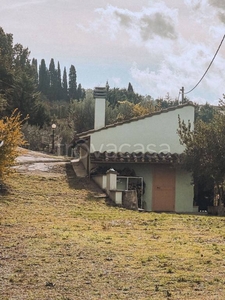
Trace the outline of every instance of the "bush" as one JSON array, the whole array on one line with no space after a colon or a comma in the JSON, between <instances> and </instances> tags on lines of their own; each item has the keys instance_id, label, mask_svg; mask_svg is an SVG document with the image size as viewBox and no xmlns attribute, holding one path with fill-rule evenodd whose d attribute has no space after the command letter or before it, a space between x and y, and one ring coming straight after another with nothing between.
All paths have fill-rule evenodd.
<instances>
[{"instance_id":1,"label":"bush","mask_svg":"<svg viewBox=\"0 0 225 300\"><path fill-rule=\"evenodd\" d=\"M23 134L21 130L22 124L24 120L21 120L21 114L16 110L14 110L14 111L10 117L5 117L4 119L0 120L0 140L3 144L0 148L0 180L3 180L6 175L10 174L11 170L12 172L11 166L13 166L15 162L15 159L18 155L18 146L22 146L26 144Z\"/></svg>"}]
</instances>

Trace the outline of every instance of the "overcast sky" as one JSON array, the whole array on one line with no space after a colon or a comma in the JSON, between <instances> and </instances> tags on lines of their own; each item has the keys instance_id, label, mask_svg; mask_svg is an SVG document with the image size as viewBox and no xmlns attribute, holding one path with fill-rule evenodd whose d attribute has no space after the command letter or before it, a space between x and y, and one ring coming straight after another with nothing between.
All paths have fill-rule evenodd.
<instances>
[{"instance_id":1,"label":"overcast sky","mask_svg":"<svg viewBox=\"0 0 225 300\"><path fill-rule=\"evenodd\" d=\"M59 60L62 71L65 66L68 72L71 64L75 66L77 73L77 81L85 88L93 88L104 84L108 81L111 88L116 87L127 87L130 81L136 93L151 95L153 98L164 97L168 92L171 98L177 98L180 89L183 85L186 92L190 91L203 75L212 59L225 33L225 0L167 0L161 1L143 0L21 0L0 0L0 25L6 33L13 33L14 43L20 43L31 51L30 58L36 57L39 65L41 59L44 58L48 67L51 58L55 59L55 65ZM211 68L204 79L195 90L187 95L190 100L202 103L208 102L215 105L225 92L225 42L224 42Z\"/></svg>"}]
</instances>

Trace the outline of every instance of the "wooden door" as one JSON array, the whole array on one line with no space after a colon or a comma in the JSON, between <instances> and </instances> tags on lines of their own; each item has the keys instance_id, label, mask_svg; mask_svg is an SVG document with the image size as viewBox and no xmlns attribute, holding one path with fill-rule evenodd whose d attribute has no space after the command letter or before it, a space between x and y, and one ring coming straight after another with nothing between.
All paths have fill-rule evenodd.
<instances>
[{"instance_id":1,"label":"wooden door","mask_svg":"<svg viewBox=\"0 0 225 300\"><path fill-rule=\"evenodd\" d=\"M155 211L175 211L175 169L172 168L168 166L155 166L155 168L153 174L153 184L152 197L153 195L152 202L152 210Z\"/></svg>"}]
</instances>

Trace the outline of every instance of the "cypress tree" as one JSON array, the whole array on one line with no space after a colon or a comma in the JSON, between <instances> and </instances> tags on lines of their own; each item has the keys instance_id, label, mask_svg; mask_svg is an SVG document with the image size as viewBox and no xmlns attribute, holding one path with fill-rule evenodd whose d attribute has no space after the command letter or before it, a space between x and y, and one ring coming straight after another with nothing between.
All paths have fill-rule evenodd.
<instances>
[{"instance_id":1,"label":"cypress tree","mask_svg":"<svg viewBox=\"0 0 225 300\"><path fill-rule=\"evenodd\" d=\"M54 60L52 57L50 62L49 69L49 74L50 84L50 88L49 99L52 100L57 100L57 70L55 69L55 65Z\"/></svg>"},{"instance_id":2,"label":"cypress tree","mask_svg":"<svg viewBox=\"0 0 225 300\"><path fill-rule=\"evenodd\" d=\"M129 81L128 88L128 93L134 93L133 87L131 83Z\"/></svg>"},{"instance_id":3,"label":"cypress tree","mask_svg":"<svg viewBox=\"0 0 225 300\"><path fill-rule=\"evenodd\" d=\"M77 81L76 81L77 79L76 70L74 66L75 65L71 65L69 75L69 95L70 99L76 99L77 89Z\"/></svg>"},{"instance_id":4,"label":"cypress tree","mask_svg":"<svg viewBox=\"0 0 225 300\"><path fill-rule=\"evenodd\" d=\"M36 85L38 85L38 70L37 63L37 59L33 58L32 61L32 67L34 72L34 76Z\"/></svg>"},{"instance_id":5,"label":"cypress tree","mask_svg":"<svg viewBox=\"0 0 225 300\"><path fill-rule=\"evenodd\" d=\"M77 100L79 101L84 99L85 97L85 91L82 87L80 83L79 84L77 90Z\"/></svg>"},{"instance_id":6,"label":"cypress tree","mask_svg":"<svg viewBox=\"0 0 225 300\"><path fill-rule=\"evenodd\" d=\"M67 101L69 100L68 93L68 87L67 78L67 74L66 67L64 67L63 76L62 86L63 94L63 100Z\"/></svg>"},{"instance_id":7,"label":"cypress tree","mask_svg":"<svg viewBox=\"0 0 225 300\"><path fill-rule=\"evenodd\" d=\"M56 97L57 95L57 100L61 100L63 98L62 93L62 84L61 75L61 71L59 62L58 61L57 76L57 93Z\"/></svg>"},{"instance_id":8,"label":"cypress tree","mask_svg":"<svg viewBox=\"0 0 225 300\"><path fill-rule=\"evenodd\" d=\"M50 87L49 74L48 70L46 66L45 60L43 58L39 67L39 87L38 85L39 91L40 91L46 96L50 95L49 94Z\"/></svg>"}]
</instances>

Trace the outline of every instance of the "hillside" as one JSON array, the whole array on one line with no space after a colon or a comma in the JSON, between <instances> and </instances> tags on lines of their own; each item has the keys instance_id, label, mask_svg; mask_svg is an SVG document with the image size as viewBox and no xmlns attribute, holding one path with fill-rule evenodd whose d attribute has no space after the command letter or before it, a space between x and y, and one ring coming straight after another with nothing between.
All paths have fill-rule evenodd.
<instances>
[{"instance_id":1,"label":"hillside","mask_svg":"<svg viewBox=\"0 0 225 300\"><path fill-rule=\"evenodd\" d=\"M110 206L101 198L94 197L93 190L88 188L88 179L80 180L74 176L67 164L60 167L60 173L55 169L51 176L45 172L24 171L14 174L12 178L8 179L9 192L0 197L0 300L26 300L37 299L46 300L135 299L139 300L150 299L194 299L224 299L225 290L224 283L225 263L224 259L225 247L225 219L219 217L172 214L140 213Z\"/></svg>"}]
</instances>

